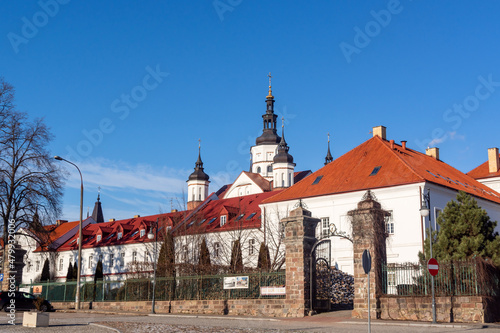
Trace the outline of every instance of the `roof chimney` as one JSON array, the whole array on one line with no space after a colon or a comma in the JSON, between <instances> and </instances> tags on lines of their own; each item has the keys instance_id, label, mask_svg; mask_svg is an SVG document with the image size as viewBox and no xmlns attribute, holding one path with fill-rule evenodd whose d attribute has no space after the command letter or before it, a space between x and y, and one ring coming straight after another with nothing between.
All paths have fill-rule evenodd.
<instances>
[{"instance_id":1,"label":"roof chimney","mask_svg":"<svg viewBox=\"0 0 500 333\"><path fill-rule=\"evenodd\" d=\"M139 215L134 215L134 218L139 218L141 216Z\"/></svg>"},{"instance_id":2,"label":"roof chimney","mask_svg":"<svg viewBox=\"0 0 500 333\"><path fill-rule=\"evenodd\" d=\"M376 126L378 127L373 127L373 137L378 136L383 139L386 140L386 127L384 126Z\"/></svg>"},{"instance_id":3,"label":"roof chimney","mask_svg":"<svg viewBox=\"0 0 500 333\"><path fill-rule=\"evenodd\" d=\"M171 212L174 213L179 211L176 209L172 209Z\"/></svg>"},{"instance_id":4,"label":"roof chimney","mask_svg":"<svg viewBox=\"0 0 500 333\"><path fill-rule=\"evenodd\" d=\"M59 226L64 223L69 222L66 220L56 220L56 225Z\"/></svg>"},{"instance_id":5,"label":"roof chimney","mask_svg":"<svg viewBox=\"0 0 500 333\"><path fill-rule=\"evenodd\" d=\"M391 139L390 142L390 148L393 149L394 149L394 140Z\"/></svg>"},{"instance_id":6,"label":"roof chimney","mask_svg":"<svg viewBox=\"0 0 500 333\"><path fill-rule=\"evenodd\" d=\"M427 148L426 151L426 155L430 156L438 160L439 160L439 148L435 147L433 148Z\"/></svg>"},{"instance_id":7,"label":"roof chimney","mask_svg":"<svg viewBox=\"0 0 500 333\"><path fill-rule=\"evenodd\" d=\"M494 173L498 172L499 168L500 161L499 158L499 149L497 148L489 148L488 151L488 157L489 173Z\"/></svg>"},{"instance_id":8,"label":"roof chimney","mask_svg":"<svg viewBox=\"0 0 500 333\"><path fill-rule=\"evenodd\" d=\"M405 150L406 150L406 145L407 141L401 141L402 149Z\"/></svg>"},{"instance_id":9,"label":"roof chimney","mask_svg":"<svg viewBox=\"0 0 500 333\"><path fill-rule=\"evenodd\" d=\"M109 218L109 222L115 222L116 221L115 218L111 218L110 220Z\"/></svg>"}]
</instances>

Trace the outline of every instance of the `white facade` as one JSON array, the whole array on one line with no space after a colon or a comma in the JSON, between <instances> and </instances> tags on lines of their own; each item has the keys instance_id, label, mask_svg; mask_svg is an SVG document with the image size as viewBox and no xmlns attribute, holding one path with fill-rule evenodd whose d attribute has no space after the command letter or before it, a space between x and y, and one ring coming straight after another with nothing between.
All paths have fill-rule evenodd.
<instances>
[{"instance_id":1,"label":"white facade","mask_svg":"<svg viewBox=\"0 0 500 333\"><path fill-rule=\"evenodd\" d=\"M188 189L188 201L203 201L208 197L209 185L209 181L201 180L189 180L187 181Z\"/></svg>"},{"instance_id":2,"label":"white facade","mask_svg":"<svg viewBox=\"0 0 500 333\"><path fill-rule=\"evenodd\" d=\"M273 188L283 188L292 186L294 183L294 163L274 163L273 166L274 179L273 180Z\"/></svg>"},{"instance_id":3,"label":"white facade","mask_svg":"<svg viewBox=\"0 0 500 333\"><path fill-rule=\"evenodd\" d=\"M278 144L263 144L261 145L256 145L251 147L252 163L252 172L259 174L268 180L273 180L273 161L274 157L277 153Z\"/></svg>"}]
</instances>

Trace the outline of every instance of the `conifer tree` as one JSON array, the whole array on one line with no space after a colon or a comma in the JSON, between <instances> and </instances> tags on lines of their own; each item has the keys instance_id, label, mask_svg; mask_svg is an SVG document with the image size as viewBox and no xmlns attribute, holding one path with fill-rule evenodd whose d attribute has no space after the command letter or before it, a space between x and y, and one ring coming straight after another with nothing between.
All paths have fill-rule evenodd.
<instances>
[{"instance_id":1,"label":"conifer tree","mask_svg":"<svg viewBox=\"0 0 500 333\"><path fill-rule=\"evenodd\" d=\"M78 276L78 265L76 261L73 266L73 279L76 279Z\"/></svg>"},{"instance_id":2,"label":"conifer tree","mask_svg":"<svg viewBox=\"0 0 500 333\"><path fill-rule=\"evenodd\" d=\"M210 256L209 250L205 239L204 237L200 246L199 265L199 269L200 273L205 274L210 272L211 265Z\"/></svg>"},{"instance_id":3,"label":"conifer tree","mask_svg":"<svg viewBox=\"0 0 500 333\"><path fill-rule=\"evenodd\" d=\"M262 242L260 246L258 259L258 263L257 268L260 270L269 271L270 267L270 256L268 247Z\"/></svg>"},{"instance_id":4,"label":"conifer tree","mask_svg":"<svg viewBox=\"0 0 500 333\"><path fill-rule=\"evenodd\" d=\"M233 273L241 272L243 270L242 255L240 240L238 239L233 242L232 252L231 254L230 271Z\"/></svg>"},{"instance_id":5,"label":"conifer tree","mask_svg":"<svg viewBox=\"0 0 500 333\"><path fill-rule=\"evenodd\" d=\"M477 257L490 258L495 265L500 266L500 236L494 230L497 224L495 221L491 221L485 210L478 206L477 201L465 192L460 191L457 195L456 201L452 200L448 203L437 219L439 230L433 232L433 255L436 259L444 261L462 259L467 259ZM430 258L429 241L429 236L425 243L426 258Z\"/></svg>"},{"instance_id":6,"label":"conifer tree","mask_svg":"<svg viewBox=\"0 0 500 333\"><path fill-rule=\"evenodd\" d=\"M50 279L50 266L49 261L47 258L44 263L44 265L42 269L40 281L49 281Z\"/></svg>"},{"instance_id":7,"label":"conifer tree","mask_svg":"<svg viewBox=\"0 0 500 333\"><path fill-rule=\"evenodd\" d=\"M158 257L157 276L164 277L171 277L175 276L175 252L173 236L171 232L166 232L164 238Z\"/></svg>"},{"instance_id":8,"label":"conifer tree","mask_svg":"<svg viewBox=\"0 0 500 333\"><path fill-rule=\"evenodd\" d=\"M66 281L69 281L74 279L75 277L73 275L73 266L71 262L70 261L68 268L66 277Z\"/></svg>"},{"instance_id":9,"label":"conifer tree","mask_svg":"<svg viewBox=\"0 0 500 333\"><path fill-rule=\"evenodd\" d=\"M97 282L103 280L103 265L101 259L99 259L98 263L97 263L94 276L93 295L92 299L94 300L96 299L97 289Z\"/></svg>"}]
</instances>

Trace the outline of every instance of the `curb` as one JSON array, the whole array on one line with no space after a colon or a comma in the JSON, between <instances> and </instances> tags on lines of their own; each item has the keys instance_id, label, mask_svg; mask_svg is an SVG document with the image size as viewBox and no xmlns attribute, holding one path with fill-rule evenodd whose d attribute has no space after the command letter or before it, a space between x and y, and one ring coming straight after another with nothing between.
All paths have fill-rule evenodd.
<instances>
[{"instance_id":1,"label":"curb","mask_svg":"<svg viewBox=\"0 0 500 333\"><path fill-rule=\"evenodd\" d=\"M371 322L371 325L384 326L392 326L415 327L422 327L445 328L471 328L473 324L469 325L459 324L448 324L444 323L442 324L422 323L408 322L410 323L398 322L385 321L383 322ZM353 325L353 324L362 325L368 325L368 322L346 321L342 321L338 323Z\"/></svg>"},{"instance_id":2,"label":"curb","mask_svg":"<svg viewBox=\"0 0 500 333\"><path fill-rule=\"evenodd\" d=\"M190 318L211 319L236 320L253 321L280 321L280 319L270 318L261 318L255 317L257 318L249 317L241 317L223 316L201 315L193 315L173 314L149 314L146 316L157 317L165 317L186 318Z\"/></svg>"}]
</instances>

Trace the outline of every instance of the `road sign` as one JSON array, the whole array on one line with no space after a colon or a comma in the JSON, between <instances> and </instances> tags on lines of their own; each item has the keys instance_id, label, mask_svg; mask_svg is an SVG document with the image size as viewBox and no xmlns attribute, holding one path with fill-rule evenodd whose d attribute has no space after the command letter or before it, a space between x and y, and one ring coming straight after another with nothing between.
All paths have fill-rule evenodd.
<instances>
[{"instance_id":1,"label":"road sign","mask_svg":"<svg viewBox=\"0 0 500 333\"><path fill-rule=\"evenodd\" d=\"M0 274L0 282L4 281L3 280L4 275L2 274Z\"/></svg>"},{"instance_id":2,"label":"road sign","mask_svg":"<svg viewBox=\"0 0 500 333\"><path fill-rule=\"evenodd\" d=\"M433 276L436 276L438 273L439 269L439 265L436 259L433 258L429 259L429 260L427 265L429 273Z\"/></svg>"},{"instance_id":3,"label":"road sign","mask_svg":"<svg viewBox=\"0 0 500 333\"><path fill-rule=\"evenodd\" d=\"M369 251L368 250L364 250L362 257L362 262L363 268L366 274L367 274L370 272L371 268L371 256Z\"/></svg>"}]
</instances>

